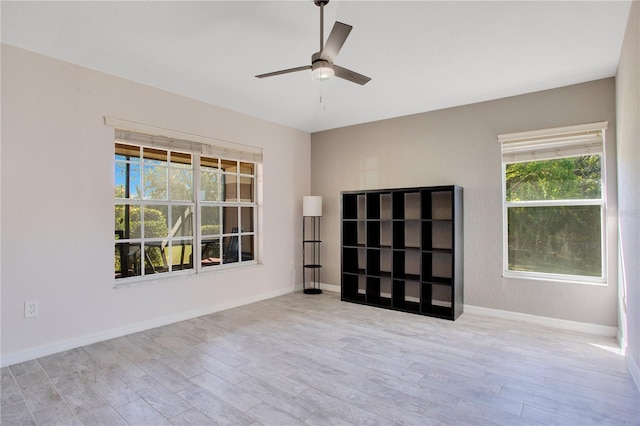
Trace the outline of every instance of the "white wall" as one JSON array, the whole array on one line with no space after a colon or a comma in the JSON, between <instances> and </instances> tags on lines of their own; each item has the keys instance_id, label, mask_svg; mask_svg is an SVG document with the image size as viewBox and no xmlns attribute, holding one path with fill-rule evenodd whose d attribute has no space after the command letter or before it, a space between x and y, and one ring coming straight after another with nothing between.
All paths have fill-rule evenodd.
<instances>
[{"instance_id":1,"label":"white wall","mask_svg":"<svg viewBox=\"0 0 640 426\"><path fill-rule=\"evenodd\" d=\"M6 45L2 45L2 170L1 210L2 360L3 365L99 339L291 291L300 277L295 274L301 267L301 200L310 190L310 135L305 133ZM203 136L262 147L264 151L264 202L261 208L263 227L261 265L240 270L202 274L163 280L131 288L114 289L113 266L113 156L114 130L102 124L104 115ZM40 314L35 318L23 319L24 300L39 300Z\"/></svg>"},{"instance_id":2,"label":"white wall","mask_svg":"<svg viewBox=\"0 0 640 426\"><path fill-rule=\"evenodd\" d=\"M609 129L606 133L607 178L611 185L609 195L609 221L614 229L616 224L615 155L615 81L613 78L488 102L403 117L315 133L311 137L312 179L312 194L324 196L323 238L323 283L340 285L340 192L346 190L458 184L464 188L464 292L465 304L607 326L617 326L617 300L616 232L609 235L610 252L608 286L598 286L502 278L501 157L497 134L540 129L609 120Z\"/></svg>"},{"instance_id":3,"label":"white wall","mask_svg":"<svg viewBox=\"0 0 640 426\"><path fill-rule=\"evenodd\" d=\"M640 3L633 2L621 54L616 80L617 117L618 121L618 186L620 237L620 272L621 312L626 330L627 353L630 369L640 388L640 302L640 28Z\"/></svg>"}]
</instances>

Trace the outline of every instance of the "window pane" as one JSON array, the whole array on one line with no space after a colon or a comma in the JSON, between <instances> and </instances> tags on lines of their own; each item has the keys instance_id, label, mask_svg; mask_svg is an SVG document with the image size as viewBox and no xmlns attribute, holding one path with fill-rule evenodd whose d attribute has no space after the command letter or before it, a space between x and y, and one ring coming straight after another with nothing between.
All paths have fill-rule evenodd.
<instances>
[{"instance_id":1,"label":"window pane","mask_svg":"<svg viewBox=\"0 0 640 426\"><path fill-rule=\"evenodd\" d=\"M115 145L115 152L116 160L125 160L123 159L134 161L139 161L140 155L140 147L136 146L129 145L117 143Z\"/></svg>"},{"instance_id":2,"label":"window pane","mask_svg":"<svg viewBox=\"0 0 640 426\"><path fill-rule=\"evenodd\" d=\"M254 169L255 165L252 163L250 163L240 162L240 173L245 174L253 175L254 173Z\"/></svg>"},{"instance_id":3,"label":"window pane","mask_svg":"<svg viewBox=\"0 0 640 426\"><path fill-rule=\"evenodd\" d=\"M238 207L223 207L223 234L235 233L239 233L238 222Z\"/></svg>"},{"instance_id":4,"label":"window pane","mask_svg":"<svg viewBox=\"0 0 640 426\"><path fill-rule=\"evenodd\" d=\"M601 206L561 206L559 207L517 207L508 209L508 270L563 274L597 277L602 276L601 245Z\"/></svg>"},{"instance_id":5,"label":"window pane","mask_svg":"<svg viewBox=\"0 0 640 426\"><path fill-rule=\"evenodd\" d=\"M143 153L144 163L149 164L166 165L168 157L167 151L158 149L150 148L143 148Z\"/></svg>"},{"instance_id":6,"label":"window pane","mask_svg":"<svg viewBox=\"0 0 640 426\"><path fill-rule=\"evenodd\" d=\"M172 206L171 208L172 216L171 237L193 236L193 206Z\"/></svg>"},{"instance_id":7,"label":"window pane","mask_svg":"<svg viewBox=\"0 0 640 426\"><path fill-rule=\"evenodd\" d=\"M201 265L205 267L219 265L221 262L221 247L220 238L216 238L214 239L203 239L201 246Z\"/></svg>"},{"instance_id":8,"label":"window pane","mask_svg":"<svg viewBox=\"0 0 640 426\"><path fill-rule=\"evenodd\" d=\"M221 233L220 218L220 207L216 206L201 206L201 235L218 235Z\"/></svg>"},{"instance_id":9,"label":"window pane","mask_svg":"<svg viewBox=\"0 0 640 426\"><path fill-rule=\"evenodd\" d=\"M144 167L144 199L163 200L167 200L167 175L168 171L167 167L153 165Z\"/></svg>"},{"instance_id":10,"label":"window pane","mask_svg":"<svg viewBox=\"0 0 640 426\"><path fill-rule=\"evenodd\" d=\"M219 199L220 182L219 180L220 176L217 170L218 169L206 168L201 167L200 178L201 179L200 198L201 201L218 201Z\"/></svg>"},{"instance_id":11,"label":"window pane","mask_svg":"<svg viewBox=\"0 0 640 426\"><path fill-rule=\"evenodd\" d=\"M224 185L223 188L224 193L223 194L223 201L238 201L237 184L237 175L227 174L223 174Z\"/></svg>"},{"instance_id":12,"label":"window pane","mask_svg":"<svg viewBox=\"0 0 640 426\"><path fill-rule=\"evenodd\" d=\"M125 276L123 272L123 259L126 257L125 247L122 243L120 244L115 244L115 253L114 260L115 260L114 264L115 278L122 278ZM126 272L126 267L124 269Z\"/></svg>"},{"instance_id":13,"label":"window pane","mask_svg":"<svg viewBox=\"0 0 640 426\"><path fill-rule=\"evenodd\" d=\"M583 156L517 163L506 165L506 201L547 200L574 199L599 199L601 195L601 157L597 155Z\"/></svg>"},{"instance_id":14,"label":"window pane","mask_svg":"<svg viewBox=\"0 0 640 426\"><path fill-rule=\"evenodd\" d=\"M140 168L139 164L116 161L115 163L114 176L114 194L115 198L140 198Z\"/></svg>"},{"instance_id":15,"label":"window pane","mask_svg":"<svg viewBox=\"0 0 640 426\"><path fill-rule=\"evenodd\" d=\"M224 172L237 173L238 169L238 165L237 161L225 160L221 160L221 167Z\"/></svg>"},{"instance_id":16,"label":"window pane","mask_svg":"<svg viewBox=\"0 0 640 426\"><path fill-rule=\"evenodd\" d=\"M145 257L144 261L145 267L145 275L169 272L168 259L169 248L167 240L160 242L145 242Z\"/></svg>"},{"instance_id":17,"label":"window pane","mask_svg":"<svg viewBox=\"0 0 640 426\"><path fill-rule=\"evenodd\" d=\"M140 243L133 244L129 243L119 243L115 245L115 278L122 278L141 275L141 268Z\"/></svg>"},{"instance_id":18,"label":"window pane","mask_svg":"<svg viewBox=\"0 0 640 426\"><path fill-rule=\"evenodd\" d=\"M228 236L223 238L223 242L224 252L223 261L226 265L226 263L235 263L239 261L239 250L238 235Z\"/></svg>"},{"instance_id":19,"label":"window pane","mask_svg":"<svg viewBox=\"0 0 640 426\"><path fill-rule=\"evenodd\" d=\"M170 200L187 200L189 201L193 199L192 171L189 169L170 169Z\"/></svg>"},{"instance_id":20,"label":"window pane","mask_svg":"<svg viewBox=\"0 0 640 426\"><path fill-rule=\"evenodd\" d=\"M242 232L254 232L254 207L241 207L241 226Z\"/></svg>"},{"instance_id":21,"label":"window pane","mask_svg":"<svg viewBox=\"0 0 640 426\"><path fill-rule=\"evenodd\" d=\"M193 269L193 258L192 254L193 250L193 242L190 240L173 240L171 246L171 251L170 256L168 256L171 260L172 270L176 270Z\"/></svg>"},{"instance_id":22,"label":"window pane","mask_svg":"<svg viewBox=\"0 0 640 426\"><path fill-rule=\"evenodd\" d=\"M240 202L254 202L254 178L250 177L243 177L243 175L240 179Z\"/></svg>"},{"instance_id":23,"label":"window pane","mask_svg":"<svg viewBox=\"0 0 640 426\"><path fill-rule=\"evenodd\" d=\"M245 235L241 237L241 244L242 258L241 256L242 261L248 261L254 259L254 248L253 244L254 236L252 235Z\"/></svg>"},{"instance_id":24,"label":"window pane","mask_svg":"<svg viewBox=\"0 0 640 426\"><path fill-rule=\"evenodd\" d=\"M136 239L141 237L140 232L140 206L132 206L127 204L125 205L115 205L115 229L116 239Z\"/></svg>"},{"instance_id":25,"label":"window pane","mask_svg":"<svg viewBox=\"0 0 640 426\"><path fill-rule=\"evenodd\" d=\"M168 206L162 205L152 205L150 206L144 206L144 238L163 238L167 237L169 233L168 222Z\"/></svg>"},{"instance_id":26,"label":"window pane","mask_svg":"<svg viewBox=\"0 0 640 426\"><path fill-rule=\"evenodd\" d=\"M181 168L185 168L190 169L192 164L192 158L191 154L176 152L171 151L171 167Z\"/></svg>"},{"instance_id":27,"label":"window pane","mask_svg":"<svg viewBox=\"0 0 640 426\"><path fill-rule=\"evenodd\" d=\"M218 169L219 167L218 159L214 158L206 157L201 157L200 160L201 167L214 169Z\"/></svg>"}]
</instances>

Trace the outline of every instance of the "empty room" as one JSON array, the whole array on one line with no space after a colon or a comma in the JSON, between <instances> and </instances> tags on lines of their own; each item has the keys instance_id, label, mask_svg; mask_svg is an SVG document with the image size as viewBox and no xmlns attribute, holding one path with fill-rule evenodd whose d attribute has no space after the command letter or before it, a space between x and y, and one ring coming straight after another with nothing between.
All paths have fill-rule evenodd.
<instances>
[{"instance_id":1,"label":"empty room","mask_svg":"<svg viewBox=\"0 0 640 426\"><path fill-rule=\"evenodd\" d=\"M576 425L640 425L640 1L434 1L266 0L262 1L0 1L0 300L1 425L8 425Z\"/></svg>"}]
</instances>

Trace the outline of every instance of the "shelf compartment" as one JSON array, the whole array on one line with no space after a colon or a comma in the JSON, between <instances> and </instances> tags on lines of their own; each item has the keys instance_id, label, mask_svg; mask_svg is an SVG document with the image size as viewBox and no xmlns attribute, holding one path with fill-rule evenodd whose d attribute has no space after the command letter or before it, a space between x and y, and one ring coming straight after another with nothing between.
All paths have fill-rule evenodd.
<instances>
[{"instance_id":1,"label":"shelf compartment","mask_svg":"<svg viewBox=\"0 0 640 426\"><path fill-rule=\"evenodd\" d=\"M452 249L453 245L453 223L450 221L431 221L431 249Z\"/></svg>"},{"instance_id":2,"label":"shelf compartment","mask_svg":"<svg viewBox=\"0 0 640 426\"><path fill-rule=\"evenodd\" d=\"M348 274L344 273L342 276L342 288L341 299L344 300L360 302L365 302L366 300L365 294L360 293L360 279L364 277L353 274Z\"/></svg>"},{"instance_id":3,"label":"shelf compartment","mask_svg":"<svg viewBox=\"0 0 640 426\"><path fill-rule=\"evenodd\" d=\"M366 195L360 193L357 197L357 219L360 220L365 220L366 218Z\"/></svg>"},{"instance_id":4,"label":"shelf compartment","mask_svg":"<svg viewBox=\"0 0 640 426\"><path fill-rule=\"evenodd\" d=\"M392 247L392 234L393 236L392 227L392 222L387 220L382 220L384 221L380 221L380 247Z\"/></svg>"},{"instance_id":5,"label":"shelf compartment","mask_svg":"<svg viewBox=\"0 0 640 426\"><path fill-rule=\"evenodd\" d=\"M422 224L422 249L427 251L440 250L453 250L453 225L452 221L432 221L424 221Z\"/></svg>"},{"instance_id":6,"label":"shelf compartment","mask_svg":"<svg viewBox=\"0 0 640 426\"><path fill-rule=\"evenodd\" d=\"M392 215L392 193L381 193L380 196L380 220L391 220L393 216Z\"/></svg>"},{"instance_id":7,"label":"shelf compartment","mask_svg":"<svg viewBox=\"0 0 640 426\"><path fill-rule=\"evenodd\" d=\"M409 192L404 194L404 215L403 219L408 220L417 220L421 219L421 192Z\"/></svg>"},{"instance_id":8,"label":"shelf compartment","mask_svg":"<svg viewBox=\"0 0 640 426\"><path fill-rule=\"evenodd\" d=\"M394 280L393 283L393 288L392 307L400 310L417 313L420 311L420 284L414 281Z\"/></svg>"},{"instance_id":9,"label":"shelf compartment","mask_svg":"<svg viewBox=\"0 0 640 426\"><path fill-rule=\"evenodd\" d=\"M436 252L422 252L422 282L433 282L438 283L451 284L453 275L452 262L452 253Z\"/></svg>"},{"instance_id":10,"label":"shelf compartment","mask_svg":"<svg viewBox=\"0 0 640 426\"><path fill-rule=\"evenodd\" d=\"M409 220L404 223L404 248L408 249L413 248L419 249L421 246L421 222L416 220Z\"/></svg>"},{"instance_id":11,"label":"shelf compartment","mask_svg":"<svg viewBox=\"0 0 640 426\"><path fill-rule=\"evenodd\" d=\"M344 247L342 252L343 258L343 271L348 273L352 273L363 274L366 272L366 250L363 248L348 247Z\"/></svg>"},{"instance_id":12,"label":"shelf compartment","mask_svg":"<svg viewBox=\"0 0 640 426\"><path fill-rule=\"evenodd\" d=\"M342 235L343 245L348 246L359 246L364 247L366 243L366 223L363 221L348 220L350 221L343 221L342 230Z\"/></svg>"},{"instance_id":13,"label":"shelf compartment","mask_svg":"<svg viewBox=\"0 0 640 426\"><path fill-rule=\"evenodd\" d=\"M421 218L425 220L452 220L453 214L453 200L452 198L453 192L449 190L427 190L422 191L421 204Z\"/></svg>"},{"instance_id":14,"label":"shelf compartment","mask_svg":"<svg viewBox=\"0 0 640 426\"><path fill-rule=\"evenodd\" d=\"M380 193L366 193L366 219L380 219Z\"/></svg>"},{"instance_id":15,"label":"shelf compartment","mask_svg":"<svg viewBox=\"0 0 640 426\"><path fill-rule=\"evenodd\" d=\"M394 192L392 195L392 203L393 213L392 215L394 220L404 220L405 215L404 211L405 211L404 192Z\"/></svg>"},{"instance_id":16,"label":"shelf compartment","mask_svg":"<svg viewBox=\"0 0 640 426\"><path fill-rule=\"evenodd\" d=\"M421 245L421 222L417 220L412 220L408 221L393 221L393 248L398 250L411 249L419 250Z\"/></svg>"},{"instance_id":17,"label":"shelf compartment","mask_svg":"<svg viewBox=\"0 0 640 426\"><path fill-rule=\"evenodd\" d=\"M369 304L387 307L391 307L391 279L387 278L371 277L367 277L367 283L366 300Z\"/></svg>"},{"instance_id":18,"label":"shelf compartment","mask_svg":"<svg viewBox=\"0 0 640 426\"><path fill-rule=\"evenodd\" d=\"M431 219L436 220L452 220L452 191L435 191L431 193Z\"/></svg>"},{"instance_id":19,"label":"shelf compartment","mask_svg":"<svg viewBox=\"0 0 640 426\"><path fill-rule=\"evenodd\" d=\"M369 221L366 223L367 237L367 247L380 248L380 221Z\"/></svg>"},{"instance_id":20,"label":"shelf compartment","mask_svg":"<svg viewBox=\"0 0 640 426\"><path fill-rule=\"evenodd\" d=\"M379 275L382 277L392 277L393 263L392 251L387 249L381 249L379 253L380 253L380 264Z\"/></svg>"},{"instance_id":21,"label":"shelf compartment","mask_svg":"<svg viewBox=\"0 0 640 426\"><path fill-rule=\"evenodd\" d=\"M344 246L358 246L358 222L352 221L343 221L342 228L342 242Z\"/></svg>"},{"instance_id":22,"label":"shelf compartment","mask_svg":"<svg viewBox=\"0 0 640 426\"><path fill-rule=\"evenodd\" d=\"M435 284L422 284L422 301L423 301L421 310L425 313L440 316L451 316L453 309L453 299L452 290L450 286Z\"/></svg>"},{"instance_id":23,"label":"shelf compartment","mask_svg":"<svg viewBox=\"0 0 640 426\"><path fill-rule=\"evenodd\" d=\"M367 249L366 254L366 270L368 275L375 276L380 276L380 250L374 249Z\"/></svg>"},{"instance_id":24,"label":"shelf compartment","mask_svg":"<svg viewBox=\"0 0 640 426\"><path fill-rule=\"evenodd\" d=\"M344 194L342 198L342 209L343 219L354 220L358 218L358 195L354 194Z\"/></svg>"},{"instance_id":25,"label":"shelf compartment","mask_svg":"<svg viewBox=\"0 0 640 426\"><path fill-rule=\"evenodd\" d=\"M358 293L359 297L363 297L366 298L366 277L362 275L358 275Z\"/></svg>"},{"instance_id":26,"label":"shelf compartment","mask_svg":"<svg viewBox=\"0 0 640 426\"><path fill-rule=\"evenodd\" d=\"M420 269L421 253L418 251L407 251L393 250L393 277L402 280L413 280L420 281Z\"/></svg>"}]
</instances>

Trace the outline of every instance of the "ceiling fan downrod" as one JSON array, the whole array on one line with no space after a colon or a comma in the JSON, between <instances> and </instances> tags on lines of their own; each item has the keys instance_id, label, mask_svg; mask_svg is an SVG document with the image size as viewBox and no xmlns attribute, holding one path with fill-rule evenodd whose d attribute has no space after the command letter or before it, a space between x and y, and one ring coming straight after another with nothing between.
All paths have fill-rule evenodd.
<instances>
[{"instance_id":1,"label":"ceiling fan downrod","mask_svg":"<svg viewBox=\"0 0 640 426\"><path fill-rule=\"evenodd\" d=\"M322 51L324 47L324 6L329 3L330 0L314 0L314 2L316 6L320 7L320 47L319 52L323 52Z\"/></svg>"}]
</instances>

